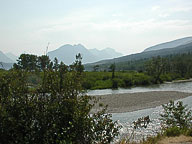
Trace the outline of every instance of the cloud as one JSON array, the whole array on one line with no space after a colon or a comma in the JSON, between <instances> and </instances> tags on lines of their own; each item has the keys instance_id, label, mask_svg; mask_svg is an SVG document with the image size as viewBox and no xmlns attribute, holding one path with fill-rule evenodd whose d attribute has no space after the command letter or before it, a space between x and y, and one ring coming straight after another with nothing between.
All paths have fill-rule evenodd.
<instances>
[{"instance_id":1,"label":"cloud","mask_svg":"<svg viewBox=\"0 0 192 144\"><path fill-rule=\"evenodd\" d=\"M70 21L64 19L62 23L60 23L52 25L48 25L44 28L43 28L38 31L39 35L43 34L52 33L62 33L66 32L75 33L78 31L81 33L86 32L98 33L102 34L102 33L106 35L106 32L112 32L123 33L128 32L135 33L139 34L158 29L162 29L166 30L175 29L175 30L179 28L190 27L191 29L192 21L188 20L182 20L178 19L174 20L162 20L150 19L139 21L135 21L115 20L104 21L98 22L100 21L95 22L87 20L77 19L75 18ZM163 18L167 15L162 15Z\"/></svg>"},{"instance_id":2,"label":"cloud","mask_svg":"<svg viewBox=\"0 0 192 144\"><path fill-rule=\"evenodd\" d=\"M156 11L160 9L160 6L156 5L157 6L152 6L151 9L152 11Z\"/></svg>"},{"instance_id":3,"label":"cloud","mask_svg":"<svg viewBox=\"0 0 192 144\"><path fill-rule=\"evenodd\" d=\"M191 13L192 11L192 3L191 1L183 0L184 1L178 0L167 0L160 3L158 4L160 5L153 5L151 8L152 13L156 14L157 15L161 18L166 18L170 16L175 15L182 13Z\"/></svg>"},{"instance_id":4,"label":"cloud","mask_svg":"<svg viewBox=\"0 0 192 144\"><path fill-rule=\"evenodd\" d=\"M151 41L146 38L153 39L155 37L159 37L156 39L164 39L168 38L168 35L175 35L179 36L180 35L184 36L190 34L192 30L192 20L178 17L171 19L171 14L182 12L190 12L187 6L183 6L169 7L164 7L161 5L155 5L147 11L151 11L151 16L147 17L137 17L133 19L130 19L130 15L126 15L125 13L116 13L113 11L109 13L109 12L104 9L88 9L79 11L75 11L70 13L66 15L61 18L54 19L49 21L33 33L33 39L45 39L50 42L55 41L58 45L54 47L56 47L60 44L71 43L69 44L81 43L87 45L89 49L94 47L98 48L103 48L108 46L115 47L119 47L130 53L131 50L126 49L127 45L138 48L143 46L142 42ZM139 36L141 44L137 44L137 40ZM136 50L133 48L132 53Z\"/></svg>"},{"instance_id":5,"label":"cloud","mask_svg":"<svg viewBox=\"0 0 192 144\"><path fill-rule=\"evenodd\" d=\"M115 13L111 15L114 17L122 17L124 15L121 13Z\"/></svg>"}]
</instances>

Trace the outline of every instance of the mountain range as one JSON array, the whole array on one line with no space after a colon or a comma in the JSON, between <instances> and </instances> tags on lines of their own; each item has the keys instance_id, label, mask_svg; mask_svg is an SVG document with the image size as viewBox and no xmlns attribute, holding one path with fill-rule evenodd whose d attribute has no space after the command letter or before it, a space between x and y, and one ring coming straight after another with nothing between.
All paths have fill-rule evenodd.
<instances>
[{"instance_id":1,"label":"mountain range","mask_svg":"<svg viewBox=\"0 0 192 144\"><path fill-rule=\"evenodd\" d=\"M159 44L145 49L143 52L124 56L123 57L121 53L116 52L114 49L108 48L102 50L92 49L88 49L84 47L84 46L80 44L76 45L69 45L71 44L64 45L53 51L48 52L48 55L52 61L56 56L59 61L63 61L66 64L72 64L75 60L75 56L80 52L83 58L82 61L85 66L85 70L89 71L92 70L95 65L108 65L108 66L113 63L117 63L116 64L124 62L125 63L131 61L146 59L148 59L152 57L160 56L165 57L163 56L171 55L187 53L192 52L192 37L186 37L184 38L178 39L171 41ZM10 68L15 61L17 57L10 53L4 54L4 53L0 51L0 62L4 64L6 67L6 69ZM0 67L1 69L1 64Z\"/></svg>"},{"instance_id":2,"label":"mountain range","mask_svg":"<svg viewBox=\"0 0 192 144\"><path fill-rule=\"evenodd\" d=\"M66 64L72 64L75 60L76 55L79 53L80 53L83 59L82 60L83 63L90 63L95 62L101 60L115 58L121 56L122 56L122 54L117 52L113 49L111 48L107 48L102 50L94 49L88 49L84 47L84 46L80 44L76 45L72 45L69 44L65 45L64 45L53 51L48 52L48 55L52 61L55 57L60 61L62 61Z\"/></svg>"}]
</instances>

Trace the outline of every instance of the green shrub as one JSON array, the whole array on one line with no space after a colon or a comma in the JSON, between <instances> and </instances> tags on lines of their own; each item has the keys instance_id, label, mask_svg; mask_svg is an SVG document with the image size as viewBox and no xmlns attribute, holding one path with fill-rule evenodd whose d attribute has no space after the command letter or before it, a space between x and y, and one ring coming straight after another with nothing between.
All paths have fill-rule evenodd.
<instances>
[{"instance_id":1,"label":"green shrub","mask_svg":"<svg viewBox=\"0 0 192 144\"><path fill-rule=\"evenodd\" d=\"M87 80L82 83L82 87L85 89L90 89L94 86L93 85L92 81L88 80Z\"/></svg>"},{"instance_id":2,"label":"green shrub","mask_svg":"<svg viewBox=\"0 0 192 144\"><path fill-rule=\"evenodd\" d=\"M112 81L111 80L101 81L103 80L100 80L96 81L93 88L91 89L103 89L112 88Z\"/></svg>"},{"instance_id":3,"label":"green shrub","mask_svg":"<svg viewBox=\"0 0 192 144\"><path fill-rule=\"evenodd\" d=\"M187 136L192 136L192 128L189 128L186 133Z\"/></svg>"},{"instance_id":4,"label":"green shrub","mask_svg":"<svg viewBox=\"0 0 192 144\"><path fill-rule=\"evenodd\" d=\"M161 118L160 118L164 124L166 124L167 127L178 127L182 129L186 128L190 128L192 126L191 123L192 116L191 115L191 110L186 109L187 105L183 105L183 102L182 101L178 101L175 105L174 101L170 101L168 104L164 105L162 105L164 110L163 114L160 114Z\"/></svg>"},{"instance_id":5,"label":"green shrub","mask_svg":"<svg viewBox=\"0 0 192 144\"><path fill-rule=\"evenodd\" d=\"M129 87L133 86L132 79L129 77L127 77L123 79L125 86L125 87Z\"/></svg>"},{"instance_id":6,"label":"green shrub","mask_svg":"<svg viewBox=\"0 0 192 144\"><path fill-rule=\"evenodd\" d=\"M144 73L138 73L134 75L133 80L134 85L147 85L151 83L151 77L148 76L143 74Z\"/></svg>"},{"instance_id":7,"label":"green shrub","mask_svg":"<svg viewBox=\"0 0 192 144\"><path fill-rule=\"evenodd\" d=\"M160 76L160 79L163 81L172 81L172 78L170 74L164 74Z\"/></svg>"},{"instance_id":8,"label":"green shrub","mask_svg":"<svg viewBox=\"0 0 192 144\"><path fill-rule=\"evenodd\" d=\"M171 137L176 136L180 136L178 135L182 134L182 130L178 127L174 126L174 127L169 128L165 130L165 133L164 131L165 136Z\"/></svg>"},{"instance_id":9,"label":"green shrub","mask_svg":"<svg viewBox=\"0 0 192 144\"><path fill-rule=\"evenodd\" d=\"M117 89L118 87L118 80L117 79L113 79L112 82L112 87L113 89Z\"/></svg>"},{"instance_id":10,"label":"green shrub","mask_svg":"<svg viewBox=\"0 0 192 144\"><path fill-rule=\"evenodd\" d=\"M111 77L107 75L105 76L103 76L102 80L105 80L103 81L110 79Z\"/></svg>"},{"instance_id":11,"label":"green shrub","mask_svg":"<svg viewBox=\"0 0 192 144\"><path fill-rule=\"evenodd\" d=\"M126 87L130 87L136 85L134 86L143 85L147 85L152 83L152 77L149 76L143 73L140 73L133 71L129 72L115 72L115 78L111 79L112 72L86 72L85 74L85 78L84 82L83 87L87 89L102 89L111 88ZM116 80L113 80L114 79Z\"/></svg>"},{"instance_id":12,"label":"green shrub","mask_svg":"<svg viewBox=\"0 0 192 144\"><path fill-rule=\"evenodd\" d=\"M68 67L64 65L60 65L57 72L44 69L42 76L42 80L39 88L32 91L29 91L26 80L27 80L25 71L13 71L0 75L0 144L11 144L15 143L26 144L38 143L43 144L64 143L68 144L72 143L76 144L93 143L110 143L118 135L119 127L116 122L112 122L110 114L106 114L106 108L104 108L99 112L90 114L90 112L95 103L90 104L91 97L84 95L82 89L82 84L83 76L82 71L79 70L80 64L77 60L72 66Z\"/></svg>"}]
</instances>

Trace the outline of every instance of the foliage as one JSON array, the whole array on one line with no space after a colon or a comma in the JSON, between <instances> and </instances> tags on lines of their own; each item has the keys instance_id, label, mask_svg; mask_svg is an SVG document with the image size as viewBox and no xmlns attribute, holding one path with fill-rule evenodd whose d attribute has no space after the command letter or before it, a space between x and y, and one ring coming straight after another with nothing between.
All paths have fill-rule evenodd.
<instances>
[{"instance_id":1,"label":"foliage","mask_svg":"<svg viewBox=\"0 0 192 144\"><path fill-rule=\"evenodd\" d=\"M150 75L154 77L154 79L155 83L159 83L160 82L161 84L161 80L160 77L164 69L166 61L164 61L166 60L162 58L158 56L159 57L153 58L146 63L146 70L149 76Z\"/></svg>"},{"instance_id":2,"label":"foliage","mask_svg":"<svg viewBox=\"0 0 192 144\"><path fill-rule=\"evenodd\" d=\"M44 70L48 68L52 68L52 63L51 65L50 60L48 56L47 55L43 55L38 57L38 62L36 67L40 67L38 68L43 71Z\"/></svg>"},{"instance_id":3,"label":"foliage","mask_svg":"<svg viewBox=\"0 0 192 144\"><path fill-rule=\"evenodd\" d=\"M152 77L149 76L143 73L133 72L115 72L116 74L115 78L111 79L112 72L85 72L85 78L83 83L83 87L86 89L99 89L112 88L125 87L123 88L129 87L143 85L148 85L152 83L153 83Z\"/></svg>"},{"instance_id":4,"label":"foliage","mask_svg":"<svg viewBox=\"0 0 192 144\"><path fill-rule=\"evenodd\" d=\"M164 105L162 105L164 110L164 113L162 114L160 114L162 122L168 127L178 127L184 129L182 128L187 128L191 127L191 122L192 118L191 114L191 110L186 109L187 105L183 105L182 101L178 101L175 105L174 101L170 101L168 104Z\"/></svg>"},{"instance_id":5,"label":"foliage","mask_svg":"<svg viewBox=\"0 0 192 144\"><path fill-rule=\"evenodd\" d=\"M170 81L180 79L184 79L192 77L192 53L187 53L189 54L184 54L180 55L180 54L172 56L172 55L164 57L156 57L149 59L145 59L134 61L129 61L125 63L121 63L111 64L111 67L105 65L106 69L103 69L103 65L95 65L93 72L86 72L84 81L82 85L84 89L99 89L124 87L125 88L135 86L140 86L158 83L161 83L165 81ZM14 69L18 69L23 70L30 72L37 71L42 71L45 69L49 69L54 71L58 71L60 65L56 57L53 62L50 61L48 56L45 55L37 57L37 56L26 54L22 54L18 60L18 64L14 64ZM37 74L35 78L39 77L39 80L43 80L43 74ZM82 72L85 70L81 63L81 67L75 67ZM37 81L33 78L33 85L37 85ZM77 59L81 60L83 58L77 54ZM105 72L101 72L101 70L106 70ZM128 70L130 71L119 71L121 70ZM129 68L127 69L126 68L128 64Z\"/></svg>"},{"instance_id":6,"label":"foliage","mask_svg":"<svg viewBox=\"0 0 192 144\"><path fill-rule=\"evenodd\" d=\"M38 58L36 55L28 54L21 54L17 61L18 61L18 64L14 64L14 68L16 69L20 69L24 70L31 71L35 70L37 68L37 64Z\"/></svg>"},{"instance_id":7,"label":"foliage","mask_svg":"<svg viewBox=\"0 0 192 144\"><path fill-rule=\"evenodd\" d=\"M94 67L93 65L93 71L98 71L99 69L99 65L95 65Z\"/></svg>"},{"instance_id":8,"label":"foliage","mask_svg":"<svg viewBox=\"0 0 192 144\"><path fill-rule=\"evenodd\" d=\"M181 133L181 129L178 127L174 126L174 127L169 128L165 130L164 134L169 137L172 136L172 137L175 136L179 136Z\"/></svg>"},{"instance_id":9,"label":"foliage","mask_svg":"<svg viewBox=\"0 0 192 144\"><path fill-rule=\"evenodd\" d=\"M29 54L21 54L17 61L17 63L14 63L13 68L17 70L20 70L29 71L29 72L38 70L42 71L48 68L52 68L53 67L53 63L51 62L50 61L49 57L46 55L39 56L39 57L35 55Z\"/></svg>"},{"instance_id":10,"label":"foliage","mask_svg":"<svg viewBox=\"0 0 192 144\"><path fill-rule=\"evenodd\" d=\"M96 70L101 72L97 72L86 72L86 77L83 85L85 89L95 89L99 88L100 89L109 88L126 87L124 88L135 86L147 85L152 84L161 83L165 81L170 81L180 79L184 79L192 77L192 53L187 53L189 54L168 55L170 56L162 57L154 57L150 59L145 59L134 61L129 61L125 63L121 63L111 64L110 67L109 72L102 72L101 71L102 70L108 70L108 67L103 65L99 65L99 68L100 69ZM130 70L128 71L119 71L121 70ZM108 81L105 85L106 82L104 81ZM115 80L113 80L114 78L115 76ZM126 67L128 66L129 68ZM135 70L137 71L132 71ZM109 82L110 81L111 85ZM99 83L100 85L97 84Z\"/></svg>"},{"instance_id":11,"label":"foliage","mask_svg":"<svg viewBox=\"0 0 192 144\"><path fill-rule=\"evenodd\" d=\"M150 136L143 140L138 143L143 144L151 144L158 143L168 137L174 137L182 135L188 136L192 136L192 130L191 119L192 121L191 111L186 108L188 106L186 105L182 105L184 104L180 101L179 100L176 104L172 101L171 100L168 104L164 105L162 105L164 110L163 114L160 114L162 122L163 122L162 128L163 128L161 132L160 132L155 136ZM134 122L134 126L135 128L142 127L142 126L145 127L145 124L141 125L141 123L143 123L145 118L146 118L146 123L147 125L147 120L151 121L150 120L148 116L147 117L140 118L136 121ZM123 144L134 144L137 142L130 142L130 138L125 138L118 143ZM166 126L164 125L165 123L166 125Z\"/></svg>"},{"instance_id":12,"label":"foliage","mask_svg":"<svg viewBox=\"0 0 192 144\"><path fill-rule=\"evenodd\" d=\"M115 67L116 69L115 63L113 64L111 64L109 68L112 73L112 79L116 78L115 77Z\"/></svg>"},{"instance_id":13,"label":"foliage","mask_svg":"<svg viewBox=\"0 0 192 144\"><path fill-rule=\"evenodd\" d=\"M149 75L148 76L152 77L153 81L150 82L155 83L161 83L165 81L170 81L180 79L187 79L192 77L192 53L186 53L184 54L168 55L160 57L159 56L151 58L145 59L135 60L131 60L124 62L120 62L116 61L115 64L115 68L116 72L119 71L123 72L136 71L140 73L146 73ZM109 71L109 66L113 63L108 63L110 64L100 64L98 70L99 71ZM90 68L91 65L85 65L87 71L88 70L90 71L94 68Z\"/></svg>"},{"instance_id":14,"label":"foliage","mask_svg":"<svg viewBox=\"0 0 192 144\"><path fill-rule=\"evenodd\" d=\"M106 107L96 113L90 113L95 103L90 103L90 100L95 101L92 97L87 96L83 94L82 84L83 78L83 68L80 61L82 59L77 59L72 66L67 66L62 63L57 67L57 71L43 66L42 80L38 88L34 89L34 91L29 91L28 80L29 72L21 70L13 70L0 74L0 143L4 144L5 143L9 144L16 143L39 143L46 144L57 143L59 144L64 143L68 144L69 143L109 143L113 141L114 137L118 135L119 127L116 122L111 121L111 115L105 113Z\"/></svg>"}]
</instances>

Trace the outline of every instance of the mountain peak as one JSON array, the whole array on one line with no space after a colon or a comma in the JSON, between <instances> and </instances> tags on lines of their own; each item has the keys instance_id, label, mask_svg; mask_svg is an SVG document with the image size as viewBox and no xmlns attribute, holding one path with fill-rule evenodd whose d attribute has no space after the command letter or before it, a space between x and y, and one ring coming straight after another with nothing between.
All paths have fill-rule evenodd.
<instances>
[{"instance_id":1,"label":"mountain peak","mask_svg":"<svg viewBox=\"0 0 192 144\"><path fill-rule=\"evenodd\" d=\"M76 44L73 46L78 47L85 47L81 44L77 44L76 46Z\"/></svg>"},{"instance_id":2,"label":"mountain peak","mask_svg":"<svg viewBox=\"0 0 192 144\"><path fill-rule=\"evenodd\" d=\"M89 63L94 62L105 59L114 58L119 56L123 54L121 54L117 52L113 49L111 48L107 48L103 50L93 49L88 49L84 46L81 44L74 45L66 44L68 45L64 45L53 51L48 52L49 57L52 59L55 59L53 58L57 57L59 61L62 61L67 64L70 64L75 61L75 57L79 52L82 55L83 59L83 63Z\"/></svg>"}]
</instances>

